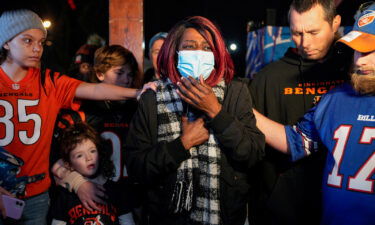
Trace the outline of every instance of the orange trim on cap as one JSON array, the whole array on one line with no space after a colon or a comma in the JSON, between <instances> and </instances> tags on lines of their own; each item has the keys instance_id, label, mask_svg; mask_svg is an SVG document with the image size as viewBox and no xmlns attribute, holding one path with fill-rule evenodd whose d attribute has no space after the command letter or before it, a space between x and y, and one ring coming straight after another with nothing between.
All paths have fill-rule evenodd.
<instances>
[{"instance_id":1,"label":"orange trim on cap","mask_svg":"<svg viewBox=\"0 0 375 225\"><path fill-rule=\"evenodd\" d=\"M350 41L349 42L341 38L339 41L338 39L338 41L343 43L355 50L359 52L365 53L375 51L375 35L359 32L362 33L362 34L356 38Z\"/></svg>"}]
</instances>

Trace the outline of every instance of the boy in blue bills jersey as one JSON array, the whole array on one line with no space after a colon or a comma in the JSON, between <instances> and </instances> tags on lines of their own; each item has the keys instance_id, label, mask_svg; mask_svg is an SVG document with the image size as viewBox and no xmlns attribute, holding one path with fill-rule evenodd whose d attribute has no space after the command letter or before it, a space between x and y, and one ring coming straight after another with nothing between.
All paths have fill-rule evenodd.
<instances>
[{"instance_id":1,"label":"boy in blue bills jersey","mask_svg":"<svg viewBox=\"0 0 375 225\"><path fill-rule=\"evenodd\" d=\"M322 143L328 150L322 185L323 195L323 215L321 224L336 225L348 224L365 225L374 224L375 206L375 123L375 3L373 2L360 9L353 30L339 40L339 44L345 44L354 50L353 65L353 71L351 75L351 84L346 84L327 93L321 100L317 106L312 109L294 126L284 126L268 119L255 111L258 126L266 136L266 142L275 148L285 153L291 154L292 160L297 160L314 153Z\"/></svg>"}]
</instances>

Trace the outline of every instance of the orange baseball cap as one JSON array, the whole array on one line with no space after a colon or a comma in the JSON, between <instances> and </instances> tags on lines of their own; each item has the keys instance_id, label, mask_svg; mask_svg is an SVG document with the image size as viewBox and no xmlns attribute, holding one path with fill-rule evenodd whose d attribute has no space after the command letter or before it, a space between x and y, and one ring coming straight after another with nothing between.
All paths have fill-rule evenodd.
<instances>
[{"instance_id":1,"label":"orange baseball cap","mask_svg":"<svg viewBox=\"0 0 375 225\"><path fill-rule=\"evenodd\" d=\"M373 1L371 4L366 6L365 9L358 9L361 11L359 16L357 18L353 27L353 30L337 41L345 44L356 51L364 53L371 52L375 50L375 4Z\"/></svg>"}]
</instances>

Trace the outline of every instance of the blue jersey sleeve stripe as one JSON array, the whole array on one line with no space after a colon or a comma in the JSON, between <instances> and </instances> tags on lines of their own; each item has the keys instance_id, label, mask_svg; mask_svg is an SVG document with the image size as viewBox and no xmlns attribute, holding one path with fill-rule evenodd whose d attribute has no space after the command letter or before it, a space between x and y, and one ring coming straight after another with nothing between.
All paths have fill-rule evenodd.
<instances>
[{"instance_id":1,"label":"blue jersey sleeve stripe","mask_svg":"<svg viewBox=\"0 0 375 225\"><path fill-rule=\"evenodd\" d=\"M286 134L287 135L288 147L290 151L292 160L296 161L309 155L313 152L317 150L318 144L311 139L305 134L296 126L285 126Z\"/></svg>"}]
</instances>

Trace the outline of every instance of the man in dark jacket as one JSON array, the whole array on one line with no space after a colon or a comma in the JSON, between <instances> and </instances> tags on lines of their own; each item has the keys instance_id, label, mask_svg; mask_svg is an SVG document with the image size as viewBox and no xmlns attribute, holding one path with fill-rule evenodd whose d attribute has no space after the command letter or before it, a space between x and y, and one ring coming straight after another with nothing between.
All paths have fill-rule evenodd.
<instances>
[{"instance_id":1,"label":"man in dark jacket","mask_svg":"<svg viewBox=\"0 0 375 225\"><path fill-rule=\"evenodd\" d=\"M333 47L333 43L337 39L336 34L340 25L341 18L336 14L334 0L294 0L290 6L289 17L292 38L297 48L290 48L280 60L268 65L256 75L250 86L250 90L254 100L255 108L269 118L283 124L294 124L304 113L318 102L324 93L348 79L347 73L350 62L350 55ZM253 196L250 201L249 217L252 224L319 224L320 218L320 198L321 173L316 173L317 169L322 171L325 157L323 153L297 163L292 163L283 155L270 148L266 148L266 159L259 165L254 175L258 177L254 183Z\"/></svg>"}]
</instances>

